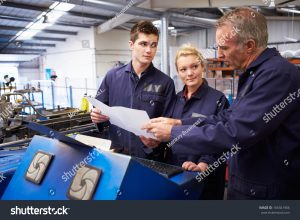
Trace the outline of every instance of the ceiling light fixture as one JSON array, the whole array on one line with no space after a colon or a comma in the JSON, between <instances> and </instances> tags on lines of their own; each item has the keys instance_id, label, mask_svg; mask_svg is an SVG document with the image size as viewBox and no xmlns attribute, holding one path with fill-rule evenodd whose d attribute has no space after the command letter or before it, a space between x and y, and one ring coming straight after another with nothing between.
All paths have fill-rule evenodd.
<instances>
[{"instance_id":1,"label":"ceiling light fixture","mask_svg":"<svg viewBox=\"0 0 300 220\"><path fill-rule=\"evenodd\" d=\"M57 2L55 2L49 6L49 10L47 12L43 12L39 15L36 18L34 22L30 22L25 28L25 30L19 31L16 36L18 40L26 40L30 39L39 32L47 27L51 26L51 25L68 11L72 9L72 8L76 6L73 4L61 2L55 1Z\"/></svg>"},{"instance_id":2,"label":"ceiling light fixture","mask_svg":"<svg viewBox=\"0 0 300 220\"><path fill-rule=\"evenodd\" d=\"M56 2L55 2L49 6L49 9L53 10L59 3L57 0Z\"/></svg>"},{"instance_id":3,"label":"ceiling light fixture","mask_svg":"<svg viewBox=\"0 0 300 220\"><path fill-rule=\"evenodd\" d=\"M287 12L300 14L300 11L299 10L284 8L282 8L278 11L282 11Z\"/></svg>"},{"instance_id":4,"label":"ceiling light fixture","mask_svg":"<svg viewBox=\"0 0 300 220\"><path fill-rule=\"evenodd\" d=\"M66 12L71 10L71 9L75 7L75 5L73 4L61 2L53 8L56 10L61 11L62 11Z\"/></svg>"},{"instance_id":5,"label":"ceiling light fixture","mask_svg":"<svg viewBox=\"0 0 300 220\"><path fill-rule=\"evenodd\" d=\"M275 2L275 0L271 0L269 6L267 7L271 8L275 8L276 7Z\"/></svg>"}]
</instances>

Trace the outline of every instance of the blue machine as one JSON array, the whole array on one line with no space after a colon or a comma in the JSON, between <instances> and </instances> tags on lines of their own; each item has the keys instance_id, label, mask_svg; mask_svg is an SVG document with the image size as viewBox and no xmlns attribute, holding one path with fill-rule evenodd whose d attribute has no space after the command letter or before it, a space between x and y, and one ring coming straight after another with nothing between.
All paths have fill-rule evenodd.
<instances>
[{"instance_id":1,"label":"blue machine","mask_svg":"<svg viewBox=\"0 0 300 220\"><path fill-rule=\"evenodd\" d=\"M13 175L20 163L25 153L25 149L21 149L17 150L1 150L0 153L0 197L1 197L10 181Z\"/></svg>"},{"instance_id":2,"label":"blue machine","mask_svg":"<svg viewBox=\"0 0 300 220\"><path fill-rule=\"evenodd\" d=\"M102 200L124 200L137 199L141 200L160 199L198 199L202 193L203 183L198 183L195 179L196 173L192 172L183 172L175 175L169 178L165 177L146 166L138 160L132 157L120 154L108 152L104 152L80 143L70 138L72 141L68 142L40 136L35 136L31 142L22 161L6 189L2 197L3 200L66 200L70 199L81 200L89 199Z\"/></svg>"}]
</instances>

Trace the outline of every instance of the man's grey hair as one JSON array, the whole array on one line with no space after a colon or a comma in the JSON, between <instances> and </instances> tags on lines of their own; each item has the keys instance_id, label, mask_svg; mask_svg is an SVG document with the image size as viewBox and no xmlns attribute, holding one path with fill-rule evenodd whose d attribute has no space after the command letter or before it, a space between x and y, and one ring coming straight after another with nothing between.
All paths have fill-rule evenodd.
<instances>
[{"instance_id":1,"label":"man's grey hair","mask_svg":"<svg viewBox=\"0 0 300 220\"><path fill-rule=\"evenodd\" d=\"M263 47L263 48L267 47L268 37L267 21L265 17L254 9L247 7L241 7L225 13L217 22L216 28L218 28L228 24L231 24L235 29L239 30L236 36L240 44L247 41L247 40L252 39L256 42L256 47Z\"/></svg>"}]
</instances>

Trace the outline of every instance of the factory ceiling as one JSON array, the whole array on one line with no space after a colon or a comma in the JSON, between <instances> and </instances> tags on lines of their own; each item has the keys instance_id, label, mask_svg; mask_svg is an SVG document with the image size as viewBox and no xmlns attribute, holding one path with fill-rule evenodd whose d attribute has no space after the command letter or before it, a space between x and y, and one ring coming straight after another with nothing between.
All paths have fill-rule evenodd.
<instances>
[{"instance_id":1,"label":"factory ceiling","mask_svg":"<svg viewBox=\"0 0 300 220\"><path fill-rule=\"evenodd\" d=\"M179 33L213 27L216 20L225 12L239 6L249 6L253 7L265 15L268 19L287 20L292 18L298 20L300 19L300 0L246 0L167 0L150 0L146 1L140 0L108 0L104 1L92 0L64 0L60 1L40 0L0 0L0 58L4 54L17 54L30 56L44 54L48 48L52 48L56 46L57 42L64 42L68 37L76 35L83 28L87 28L96 27L99 34L112 28L123 29L129 29L137 20L144 19L158 20L163 16L168 16L170 25Z\"/></svg>"}]
</instances>

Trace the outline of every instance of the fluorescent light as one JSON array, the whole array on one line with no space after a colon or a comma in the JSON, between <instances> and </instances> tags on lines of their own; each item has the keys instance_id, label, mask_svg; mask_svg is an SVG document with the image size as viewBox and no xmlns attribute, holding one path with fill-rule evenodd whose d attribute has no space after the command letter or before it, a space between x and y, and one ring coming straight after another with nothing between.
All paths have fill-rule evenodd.
<instances>
[{"instance_id":1,"label":"fluorescent light","mask_svg":"<svg viewBox=\"0 0 300 220\"><path fill-rule=\"evenodd\" d=\"M43 16L47 14L47 12L43 12L36 18L37 20L42 18Z\"/></svg>"},{"instance_id":2,"label":"fluorescent light","mask_svg":"<svg viewBox=\"0 0 300 220\"><path fill-rule=\"evenodd\" d=\"M30 39L37 34L40 30L31 30L29 29L25 31L18 37L18 40L26 40Z\"/></svg>"},{"instance_id":3,"label":"fluorescent light","mask_svg":"<svg viewBox=\"0 0 300 220\"><path fill-rule=\"evenodd\" d=\"M29 29L41 30L51 25L52 24L44 23L43 22L44 19L41 19L36 22L31 22L24 28Z\"/></svg>"},{"instance_id":4,"label":"fluorescent light","mask_svg":"<svg viewBox=\"0 0 300 220\"><path fill-rule=\"evenodd\" d=\"M31 27L34 23L35 22L31 22L27 25L26 26L25 28L27 29Z\"/></svg>"},{"instance_id":5,"label":"fluorescent light","mask_svg":"<svg viewBox=\"0 0 300 220\"><path fill-rule=\"evenodd\" d=\"M271 8L275 8L275 0L271 0L271 1L268 7Z\"/></svg>"},{"instance_id":6,"label":"fluorescent light","mask_svg":"<svg viewBox=\"0 0 300 220\"><path fill-rule=\"evenodd\" d=\"M38 30L42 30L49 26L51 26L51 24L47 23L42 23L38 22L40 23L36 23L32 25L29 29Z\"/></svg>"},{"instance_id":7,"label":"fluorescent light","mask_svg":"<svg viewBox=\"0 0 300 220\"><path fill-rule=\"evenodd\" d=\"M72 9L72 8L76 6L73 4L61 2L54 2L49 8L49 9L67 12L68 11Z\"/></svg>"},{"instance_id":8,"label":"fluorescent light","mask_svg":"<svg viewBox=\"0 0 300 220\"><path fill-rule=\"evenodd\" d=\"M20 36L23 32L24 31L19 31L16 35L16 36Z\"/></svg>"},{"instance_id":9,"label":"fluorescent light","mask_svg":"<svg viewBox=\"0 0 300 220\"><path fill-rule=\"evenodd\" d=\"M285 36L284 38L288 41L293 42L297 42L298 40L297 39Z\"/></svg>"},{"instance_id":10,"label":"fluorescent light","mask_svg":"<svg viewBox=\"0 0 300 220\"><path fill-rule=\"evenodd\" d=\"M279 10L287 12L296 13L300 14L300 11L298 10L292 9L282 8Z\"/></svg>"},{"instance_id":11,"label":"fluorescent light","mask_svg":"<svg viewBox=\"0 0 300 220\"><path fill-rule=\"evenodd\" d=\"M66 3L60 3L55 9L56 10L66 11L65 12L72 10L71 9L75 7L75 5L74 4Z\"/></svg>"},{"instance_id":12,"label":"fluorescent light","mask_svg":"<svg viewBox=\"0 0 300 220\"><path fill-rule=\"evenodd\" d=\"M60 2L55 1L57 2L55 2L51 5L50 5L49 9L53 10L59 3Z\"/></svg>"},{"instance_id":13,"label":"fluorescent light","mask_svg":"<svg viewBox=\"0 0 300 220\"><path fill-rule=\"evenodd\" d=\"M89 2L98 4L100 3L96 0L84 0L85 2Z\"/></svg>"},{"instance_id":14,"label":"fluorescent light","mask_svg":"<svg viewBox=\"0 0 300 220\"><path fill-rule=\"evenodd\" d=\"M65 12L63 11L58 11L54 10L50 12L46 15L47 17L49 22L52 23L53 23L65 14Z\"/></svg>"},{"instance_id":15,"label":"fluorescent light","mask_svg":"<svg viewBox=\"0 0 300 220\"><path fill-rule=\"evenodd\" d=\"M50 11L51 12L43 12L36 17L35 22L31 22L24 28L28 29L24 31L19 31L16 36L18 40L26 40L30 39L39 32L39 31L44 29L49 26L62 16L68 11L72 9L75 5L73 4L65 3L56 1L49 7ZM49 23L44 23L44 16L47 16Z\"/></svg>"}]
</instances>

